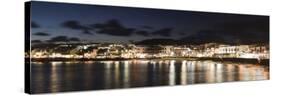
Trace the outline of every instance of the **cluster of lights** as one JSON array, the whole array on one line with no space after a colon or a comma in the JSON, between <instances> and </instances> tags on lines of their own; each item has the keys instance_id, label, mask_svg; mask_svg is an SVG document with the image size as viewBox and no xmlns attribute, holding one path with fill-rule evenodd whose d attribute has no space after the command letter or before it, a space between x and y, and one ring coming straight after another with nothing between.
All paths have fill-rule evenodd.
<instances>
[{"instance_id":1,"label":"cluster of lights","mask_svg":"<svg viewBox=\"0 0 281 95\"><path fill-rule=\"evenodd\" d=\"M132 45L132 43L130 48L125 47L124 45L118 44L111 44L107 46L98 47L91 50L82 54L73 53L63 54L59 52L54 52L50 53L45 50L40 50L36 49L36 51L32 51L30 57L35 58L94 58L98 59L109 58L152 58L173 57L208 57L229 58L252 58L265 59L269 59L269 53L265 46L258 46L254 47L249 45L239 45L235 46L223 45L219 45L216 47L211 47L199 49L198 47L175 46L163 46L161 45L157 46L162 48L150 49L154 47L144 46L140 46ZM84 49L88 49L89 45L84 45L86 46L81 45L83 46L77 46L76 51L82 50ZM103 49L105 51L99 52L99 51Z\"/></svg>"}]
</instances>

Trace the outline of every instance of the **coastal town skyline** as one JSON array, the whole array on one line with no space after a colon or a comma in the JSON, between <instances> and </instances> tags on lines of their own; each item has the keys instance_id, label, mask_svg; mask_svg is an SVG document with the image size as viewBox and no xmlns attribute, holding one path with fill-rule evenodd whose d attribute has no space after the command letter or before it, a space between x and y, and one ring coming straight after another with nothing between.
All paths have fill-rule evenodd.
<instances>
[{"instance_id":1,"label":"coastal town skyline","mask_svg":"<svg viewBox=\"0 0 281 95\"><path fill-rule=\"evenodd\" d=\"M179 53L177 57L225 57L238 58L242 57L253 58L262 58L269 59L269 16L233 14L213 13L189 11L163 10L159 9L132 8L124 7L101 6L97 5L96 6L72 4L37 2L32 2L31 13L31 46L30 55L34 58L54 57L71 56L70 58L92 58L114 58L142 58L146 54L145 58L158 57L175 57L175 52Z\"/></svg>"},{"instance_id":2,"label":"coastal town skyline","mask_svg":"<svg viewBox=\"0 0 281 95\"><path fill-rule=\"evenodd\" d=\"M269 16L205 12L188 11L155 9L94 5L48 2L32 1L25 4L26 17L25 38L25 92L30 94L75 91L110 89L161 86L186 85L208 83L215 83L241 81L268 80L270 71Z\"/></svg>"}]
</instances>

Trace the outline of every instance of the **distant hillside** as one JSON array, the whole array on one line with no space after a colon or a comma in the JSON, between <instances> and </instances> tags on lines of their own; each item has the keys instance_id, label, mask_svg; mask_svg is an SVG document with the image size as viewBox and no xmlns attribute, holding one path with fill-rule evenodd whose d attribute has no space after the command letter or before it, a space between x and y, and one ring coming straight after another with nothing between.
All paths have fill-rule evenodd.
<instances>
[{"instance_id":1,"label":"distant hillside","mask_svg":"<svg viewBox=\"0 0 281 95\"><path fill-rule=\"evenodd\" d=\"M178 41L173 39L145 39L147 40L143 40L135 43L135 44L140 45L171 45L182 44Z\"/></svg>"}]
</instances>

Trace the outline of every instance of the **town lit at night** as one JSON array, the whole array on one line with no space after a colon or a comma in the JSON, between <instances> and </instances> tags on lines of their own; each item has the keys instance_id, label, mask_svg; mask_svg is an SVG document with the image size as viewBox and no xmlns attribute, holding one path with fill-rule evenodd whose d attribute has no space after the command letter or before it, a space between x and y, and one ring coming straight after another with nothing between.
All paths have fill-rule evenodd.
<instances>
[{"instance_id":1,"label":"town lit at night","mask_svg":"<svg viewBox=\"0 0 281 95\"><path fill-rule=\"evenodd\" d=\"M55 3L49 2L32 1L26 4L28 17L25 34L25 66L28 72L27 82L31 84L25 87L28 88L28 93L47 93L73 91L114 89L127 88L144 87L178 85L185 85L209 83L215 83L241 81L269 80L270 51L269 36L269 16L204 12L170 10L139 8L93 5Z\"/></svg>"}]
</instances>

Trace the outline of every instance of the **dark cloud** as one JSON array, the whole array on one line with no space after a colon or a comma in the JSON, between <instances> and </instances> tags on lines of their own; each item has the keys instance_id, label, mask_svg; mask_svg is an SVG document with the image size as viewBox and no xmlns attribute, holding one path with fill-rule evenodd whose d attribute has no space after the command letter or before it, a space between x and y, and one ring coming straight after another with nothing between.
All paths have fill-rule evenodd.
<instances>
[{"instance_id":1,"label":"dark cloud","mask_svg":"<svg viewBox=\"0 0 281 95\"><path fill-rule=\"evenodd\" d=\"M88 30L84 30L83 33L84 34L93 35L93 33Z\"/></svg>"},{"instance_id":2,"label":"dark cloud","mask_svg":"<svg viewBox=\"0 0 281 95\"><path fill-rule=\"evenodd\" d=\"M179 41L172 39L167 39L159 38L155 38L153 39L147 39L140 41L136 42L136 44L141 45L171 45L180 44L180 41Z\"/></svg>"},{"instance_id":3,"label":"dark cloud","mask_svg":"<svg viewBox=\"0 0 281 95\"><path fill-rule=\"evenodd\" d=\"M33 33L33 35L40 36L49 36L50 34L42 32L36 32L38 33Z\"/></svg>"},{"instance_id":4,"label":"dark cloud","mask_svg":"<svg viewBox=\"0 0 281 95\"><path fill-rule=\"evenodd\" d=\"M145 25L141 26L141 28L146 29L151 29L149 30L154 29L153 27Z\"/></svg>"},{"instance_id":5,"label":"dark cloud","mask_svg":"<svg viewBox=\"0 0 281 95\"><path fill-rule=\"evenodd\" d=\"M97 28L104 28L105 27L104 24L96 23L98 24L91 24L90 27Z\"/></svg>"},{"instance_id":6,"label":"dark cloud","mask_svg":"<svg viewBox=\"0 0 281 95\"><path fill-rule=\"evenodd\" d=\"M73 20L68 20L70 21L66 21L61 24L62 26L62 27L71 29L75 30L79 30L82 31L83 34L90 34L91 36L91 33L92 35L91 30L94 30L87 25L81 25L80 22Z\"/></svg>"},{"instance_id":7,"label":"dark cloud","mask_svg":"<svg viewBox=\"0 0 281 95\"><path fill-rule=\"evenodd\" d=\"M75 37L72 37L67 40L71 41L80 41L80 39Z\"/></svg>"},{"instance_id":8,"label":"dark cloud","mask_svg":"<svg viewBox=\"0 0 281 95\"><path fill-rule=\"evenodd\" d=\"M105 34L115 36L130 36L134 33L135 29L131 28L128 28L122 25L118 20L114 19L110 20L104 23L100 23L92 25L92 27L93 27L98 30L96 32L101 34Z\"/></svg>"},{"instance_id":9,"label":"dark cloud","mask_svg":"<svg viewBox=\"0 0 281 95\"><path fill-rule=\"evenodd\" d=\"M183 32L179 32L178 35L185 35L187 33Z\"/></svg>"},{"instance_id":10,"label":"dark cloud","mask_svg":"<svg viewBox=\"0 0 281 95\"><path fill-rule=\"evenodd\" d=\"M69 20L71 21L66 21L62 23L62 25L63 27L73 29L78 30L89 29L87 27L80 25L80 23L79 22L74 20Z\"/></svg>"},{"instance_id":11,"label":"dark cloud","mask_svg":"<svg viewBox=\"0 0 281 95\"><path fill-rule=\"evenodd\" d=\"M65 36L56 36L58 37L54 37L47 41L50 42L68 42L69 41L67 37Z\"/></svg>"},{"instance_id":12,"label":"dark cloud","mask_svg":"<svg viewBox=\"0 0 281 95\"><path fill-rule=\"evenodd\" d=\"M31 28L40 28L40 26L36 23L33 21L31 23Z\"/></svg>"},{"instance_id":13,"label":"dark cloud","mask_svg":"<svg viewBox=\"0 0 281 95\"><path fill-rule=\"evenodd\" d=\"M115 19L111 19L103 23L98 23L87 25L83 25L78 22L79 21L72 20L66 21L61 24L62 26L62 27L71 29L76 30L80 30L84 34L92 35L94 31L96 33L109 35L114 36L130 36L133 34L139 35L142 36L158 35L159 36L170 37L171 35L172 28L165 28L157 30L153 32L149 32L145 30L148 30L146 29L153 30L153 27L149 26L141 26L142 29L140 29L130 28L123 25L119 20Z\"/></svg>"},{"instance_id":14,"label":"dark cloud","mask_svg":"<svg viewBox=\"0 0 281 95\"><path fill-rule=\"evenodd\" d=\"M80 41L80 39L78 38L72 37L70 38L66 36L58 36L54 37L47 41L50 42L67 42Z\"/></svg>"},{"instance_id":15,"label":"dark cloud","mask_svg":"<svg viewBox=\"0 0 281 95\"><path fill-rule=\"evenodd\" d=\"M145 36L149 36L150 34L146 31L141 30L139 31L134 32L138 35Z\"/></svg>"},{"instance_id":16,"label":"dark cloud","mask_svg":"<svg viewBox=\"0 0 281 95\"><path fill-rule=\"evenodd\" d=\"M152 32L152 35L157 35L161 36L170 37L171 35L171 33L173 29L171 28L162 28L164 29L160 29L154 32Z\"/></svg>"}]
</instances>

